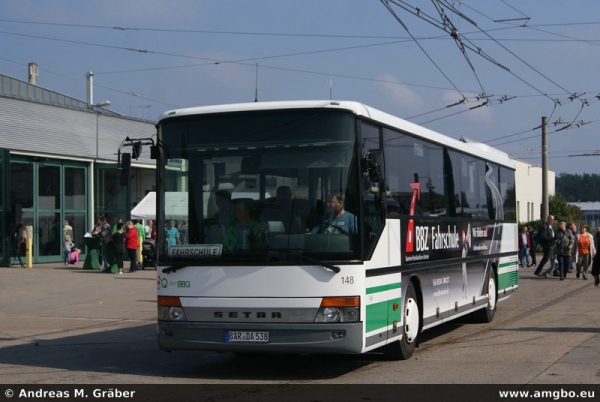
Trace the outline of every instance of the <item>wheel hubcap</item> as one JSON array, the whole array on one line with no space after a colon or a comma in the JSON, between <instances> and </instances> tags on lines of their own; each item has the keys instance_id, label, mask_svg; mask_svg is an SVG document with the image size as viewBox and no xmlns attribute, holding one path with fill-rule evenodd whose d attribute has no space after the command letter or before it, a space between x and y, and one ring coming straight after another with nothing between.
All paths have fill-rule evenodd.
<instances>
[{"instance_id":1,"label":"wheel hubcap","mask_svg":"<svg viewBox=\"0 0 600 402\"><path fill-rule=\"evenodd\" d=\"M415 340L418 333L419 321L419 315L418 306L415 300L411 298L406 300L404 319L404 335L406 338L406 340L409 344Z\"/></svg>"},{"instance_id":2,"label":"wheel hubcap","mask_svg":"<svg viewBox=\"0 0 600 402\"><path fill-rule=\"evenodd\" d=\"M489 309L492 310L495 308L496 302L496 287L494 278L490 278L489 282L488 295L489 305Z\"/></svg>"}]
</instances>

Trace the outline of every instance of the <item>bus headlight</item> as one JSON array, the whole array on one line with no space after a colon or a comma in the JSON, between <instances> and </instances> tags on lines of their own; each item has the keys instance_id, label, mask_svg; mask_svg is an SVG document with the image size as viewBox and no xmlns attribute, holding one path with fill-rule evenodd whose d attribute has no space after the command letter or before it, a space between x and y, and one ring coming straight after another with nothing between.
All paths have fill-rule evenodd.
<instances>
[{"instance_id":1,"label":"bus headlight","mask_svg":"<svg viewBox=\"0 0 600 402\"><path fill-rule=\"evenodd\" d=\"M323 321L326 322L339 322L340 320L340 312L338 308L327 308L323 309Z\"/></svg>"},{"instance_id":2,"label":"bus headlight","mask_svg":"<svg viewBox=\"0 0 600 402\"><path fill-rule=\"evenodd\" d=\"M158 296L158 320L163 321L187 321L180 299L178 297L166 296Z\"/></svg>"},{"instance_id":3,"label":"bus headlight","mask_svg":"<svg viewBox=\"0 0 600 402\"><path fill-rule=\"evenodd\" d=\"M319 323L358 322L360 321L360 297L328 297L323 299L314 321Z\"/></svg>"},{"instance_id":4,"label":"bus headlight","mask_svg":"<svg viewBox=\"0 0 600 402\"><path fill-rule=\"evenodd\" d=\"M346 307L341 309L342 311L342 317L344 322L358 322L359 320L359 309L355 307Z\"/></svg>"},{"instance_id":5,"label":"bus headlight","mask_svg":"<svg viewBox=\"0 0 600 402\"><path fill-rule=\"evenodd\" d=\"M168 312L169 318L172 321L186 321L186 318L182 307L170 307Z\"/></svg>"}]
</instances>

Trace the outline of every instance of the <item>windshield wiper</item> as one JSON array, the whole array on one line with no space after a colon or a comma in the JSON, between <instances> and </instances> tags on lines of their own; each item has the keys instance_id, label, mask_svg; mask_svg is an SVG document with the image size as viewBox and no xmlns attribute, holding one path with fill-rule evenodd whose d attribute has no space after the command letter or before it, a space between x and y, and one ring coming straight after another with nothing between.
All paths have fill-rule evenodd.
<instances>
[{"instance_id":1,"label":"windshield wiper","mask_svg":"<svg viewBox=\"0 0 600 402\"><path fill-rule=\"evenodd\" d=\"M302 259L305 259L306 261L314 263L330 270L334 272L334 273L338 273L342 270L337 266L323 261L302 255L303 254L289 253L291 254Z\"/></svg>"},{"instance_id":2,"label":"windshield wiper","mask_svg":"<svg viewBox=\"0 0 600 402\"><path fill-rule=\"evenodd\" d=\"M189 266L188 264L183 264L179 263L181 264L173 264L170 266L163 269L162 270L163 273L167 274L171 272L175 272L179 269L181 269L185 268Z\"/></svg>"}]
</instances>

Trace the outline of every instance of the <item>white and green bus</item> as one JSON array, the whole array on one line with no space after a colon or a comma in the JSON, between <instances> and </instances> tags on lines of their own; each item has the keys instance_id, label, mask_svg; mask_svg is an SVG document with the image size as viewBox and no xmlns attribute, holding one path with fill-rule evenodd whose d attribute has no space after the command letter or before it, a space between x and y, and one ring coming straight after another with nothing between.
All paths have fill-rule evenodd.
<instances>
[{"instance_id":1,"label":"white and green bus","mask_svg":"<svg viewBox=\"0 0 600 402\"><path fill-rule=\"evenodd\" d=\"M456 140L353 101L291 101L210 106L169 111L161 116L157 126L157 228L158 292L158 343L161 350L207 350L239 353L365 353L379 348L393 358L408 359L412 354L422 331L469 313L482 322L492 321L499 301L518 288L517 232L514 165L506 154L472 141Z\"/></svg>"}]
</instances>

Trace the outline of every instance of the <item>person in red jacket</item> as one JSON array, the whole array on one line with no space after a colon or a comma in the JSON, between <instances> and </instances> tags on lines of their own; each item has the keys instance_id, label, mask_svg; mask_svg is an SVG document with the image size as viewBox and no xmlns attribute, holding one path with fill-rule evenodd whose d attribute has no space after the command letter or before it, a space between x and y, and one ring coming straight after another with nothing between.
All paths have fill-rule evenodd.
<instances>
[{"instance_id":1,"label":"person in red jacket","mask_svg":"<svg viewBox=\"0 0 600 402\"><path fill-rule=\"evenodd\" d=\"M519 261L519 266L522 267L526 266L529 267L531 266L530 254L531 244L530 234L528 233L526 225L524 226L521 233L518 236Z\"/></svg>"},{"instance_id":2,"label":"person in red jacket","mask_svg":"<svg viewBox=\"0 0 600 402\"><path fill-rule=\"evenodd\" d=\"M128 272L135 272L137 269L137 252L139 245L139 241L137 229L133 224L132 221L127 221L126 226L127 230L125 234L125 248L127 252L130 259L130 268Z\"/></svg>"}]
</instances>

